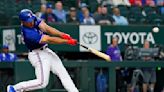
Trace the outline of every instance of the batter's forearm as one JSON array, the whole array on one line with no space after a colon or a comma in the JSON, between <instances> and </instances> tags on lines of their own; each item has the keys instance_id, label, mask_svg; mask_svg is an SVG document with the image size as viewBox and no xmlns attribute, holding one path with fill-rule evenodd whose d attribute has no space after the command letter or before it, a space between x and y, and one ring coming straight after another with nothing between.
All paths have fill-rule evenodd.
<instances>
[{"instance_id":1,"label":"batter's forearm","mask_svg":"<svg viewBox=\"0 0 164 92\"><path fill-rule=\"evenodd\" d=\"M60 36L64 33L62 32L61 32L58 30L54 28L49 26L47 29L47 32L52 35L56 36Z\"/></svg>"},{"instance_id":2,"label":"batter's forearm","mask_svg":"<svg viewBox=\"0 0 164 92\"><path fill-rule=\"evenodd\" d=\"M52 37L47 35L43 35L41 39L40 43L44 43L57 44L63 44L68 42L69 41L58 37Z\"/></svg>"},{"instance_id":3,"label":"batter's forearm","mask_svg":"<svg viewBox=\"0 0 164 92\"><path fill-rule=\"evenodd\" d=\"M68 40L63 39L56 37L51 37L48 41L48 43L53 44L63 44L67 43Z\"/></svg>"},{"instance_id":4,"label":"batter's forearm","mask_svg":"<svg viewBox=\"0 0 164 92\"><path fill-rule=\"evenodd\" d=\"M60 36L64 34L64 33L59 31L59 30L56 29L48 25L43 21L39 24L39 28L43 31L49 34L55 36L57 36L62 37Z\"/></svg>"}]
</instances>

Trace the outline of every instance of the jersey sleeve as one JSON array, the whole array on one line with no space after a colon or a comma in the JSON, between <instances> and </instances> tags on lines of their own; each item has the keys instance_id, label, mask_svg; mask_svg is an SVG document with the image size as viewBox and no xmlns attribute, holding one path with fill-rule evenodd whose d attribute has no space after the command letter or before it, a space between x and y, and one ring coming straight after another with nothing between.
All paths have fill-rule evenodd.
<instances>
[{"instance_id":1,"label":"jersey sleeve","mask_svg":"<svg viewBox=\"0 0 164 92\"><path fill-rule=\"evenodd\" d=\"M42 20L41 18L36 17L35 22L35 27L38 27Z\"/></svg>"}]
</instances>

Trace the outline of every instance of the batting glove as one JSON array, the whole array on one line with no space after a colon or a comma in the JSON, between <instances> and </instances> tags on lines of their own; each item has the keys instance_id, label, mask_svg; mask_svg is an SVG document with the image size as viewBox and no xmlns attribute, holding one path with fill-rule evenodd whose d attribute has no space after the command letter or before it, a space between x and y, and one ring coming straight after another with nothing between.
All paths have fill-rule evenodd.
<instances>
[{"instance_id":1,"label":"batting glove","mask_svg":"<svg viewBox=\"0 0 164 92\"><path fill-rule=\"evenodd\" d=\"M63 34L62 33L61 38L69 40L73 38L68 34Z\"/></svg>"},{"instance_id":2,"label":"batting glove","mask_svg":"<svg viewBox=\"0 0 164 92\"><path fill-rule=\"evenodd\" d=\"M75 39L71 39L67 41L67 44L75 46L76 44L77 46L77 40Z\"/></svg>"}]
</instances>

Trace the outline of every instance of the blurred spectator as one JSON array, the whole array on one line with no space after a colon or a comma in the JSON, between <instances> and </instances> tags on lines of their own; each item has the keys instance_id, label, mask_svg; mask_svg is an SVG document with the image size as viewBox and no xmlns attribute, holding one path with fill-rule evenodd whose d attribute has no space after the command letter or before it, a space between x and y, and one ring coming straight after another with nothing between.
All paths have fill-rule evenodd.
<instances>
[{"instance_id":1,"label":"blurred spectator","mask_svg":"<svg viewBox=\"0 0 164 92\"><path fill-rule=\"evenodd\" d=\"M42 19L47 23L53 23L57 22L57 17L56 17L54 13L53 15L52 8L52 4L49 4L49 2L46 6L46 11L43 15L42 13L41 19Z\"/></svg>"},{"instance_id":2,"label":"blurred spectator","mask_svg":"<svg viewBox=\"0 0 164 92\"><path fill-rule=\"evenodd\" d=\"M102 69L101 68L96 78L96 92L107 92L107 85L108 87L107 82L107 77L105 73L104 74Z\"/></svg>"},{"instance_id":3,"label":"blurred spectator","mask_svg":"<svg viewBox=\"0 0 164 92\"><path fill-rule=\"evenodd\" d=\"M48 2L45 0L40 0L42 4L46 4Z\"/></svg>"},{"instance_id":4,"label":"blurred spectator","mask_svg":"<svg viewBox=\"0 0 164 92\"><path fill-rule=\"evenodd\" d=\"M3 45L2 49L2 53L0 53L0 62L15 62L13 61L17 60L17 55L13 53L11 53L10 54L8 45Z\"/></svg>"},{"instance_id":5,"label":"blurred spectator","mask_svg":"<svg viewBox=\"0 0 164 92\"><path fill-rule=\"evenodd\" d=\"M125 5L130 6L130 4L129 0L110 0L112 1L112 5L116 6L119 5Z\"/></svg>"},{"instance_id":6,"label":"blurred spectator","mask_svg":"<svg viewBox=\"0 0 164 92\"><path fill-rule=\"evenodd\" d=\"M135 5L142 6L143 4L142 5L142 0L135 0Z\"/></svg>"},{"instance_id":7,"label":"blurred spectator","mask_svg":"<svg viewBox=\"0 0 164 92\"><path fill-rule=\"evenodd\" d=\"M97 0L98 3L102 5L105 5L112 4L112 0Z\"/></svg>"},{"instance_id":8,"label":"blurred spectator","mask_svg":"<svg viewBox=\"0 0 164 92\"><path fill-rule=\"evenodd\" d=\"M96 17L98 18L94 20L96 20L96 23L101 24L109 24L107 25L114 24L115 23L113 18L108 14L108 11L106 6L103 6L102 9L102 14Z\"/></svg>"},{"instance_id":9,"label":"blurred spectator","mask_svg":"<svg viewBox=\"0 0 164 92\"><path fill-rule=\"evenodd\" d=\"M144 77L143 80L144 78L143 82L144 80L143 87L143 92L148 92L146 91L153 92L154 92L154 89L156 81L156 72L155 68L144 68L142 69ZM144 48L146 49L150 48L150 45L149 41L145 40L144 44ZM153 58L148 56L146 56L142 58L145 62L153 60Z\"/></svg>"},{"instance_id":10,"label":"blurred spectator","mask_svg":"<svg viewBox=\"0 0 164 92\"><path fill-rule=\"evenodd\" d=\"M135 4L135 0L129 0L130 4L133 5Z\"/></svg>"},{"instance_id":11,"label":"blurred spectator","mask_svg":"<svg viewBox=\"0 0 164 92\"><path fill-rule=\"evenodd\" d=\"M96 21L97 19L102 13L102 6L100 4L97 8L96 12L93 14L93 17Z\"/></svg>"},{"instance_id":12,"label":"blurred spectator","mask_svg":"<svg viewBox=\"0 0 164 92\"><path fill-rule=\"evenodd\" d=\"M63 6L62 2L58 1L55 5L55 10L54 8L53 12L56 16L57 17L57 21L61 23L66 23L66 12L63 8Z\"/></svg>"},{"instance_id":13,"label":"blurred spectator","mask_svg":"<svg viewBox=\"0 0 164 92\"><path fill-rule=\"evenodd\" d=\"M112 40L112 44L108 46L107 51L106 49L106 54L110 56L112 62L122 62L122 57L121 52L118 46L118 38L117 37L113 37ZM124 76L123 72L124 74L124 69L119 68L121 67L116 67L116 80L117 78L116 83L116 87L117 91L115 92L122 92L123 91L122 86L123 84L124 86L124 81L126 80L123 80L123 74Z\"/></svg>"},{"instance_id":14,"label":"blurred spectator","mask_svg":"<svg viewBox=\"0 0 164 92\"><path fill-rule=\"evenodd\" d=\"M66 19L67 19L67 23L79 24L79 18L78 20L77 15L76 8L75 7L71 7L70 10L70 12Z\"/></svg>"},{"instance_id":15,"label":"blurred spectator","mask_svg":"<svg viewBox=\"0 0 164 92\"><path fill-rule=\"evenodd\" d=\"M94 21L93 17L89 16L90 12L89 14L89 10L86 10L84 13L84 18L82 24L91 25L95 24L95 19Z\"/></svg>"},{"instance_id":16,"label":"blurred spectator","mask_svg":"<svg viewBox=\"0 0 164 92\"><path fill-rule=\"evenodd\" d=\"M164 15L164 7L161 7L160 10L161 14Z\"/></svg>"},{"instance_id":17,"label":"blurred spectator","mask_svg":"<svg viewBox=\"0 0 164 92\"><path fill-rule=\"evenodd\" d=\"M133 5L142 6L142 0L129 0L130 4Z\"/></svg>"},{"instance_id":18,"label":"blurred spectator","mask_svg":"<svg viewBox=\"0 0 164 92\"><path fill-rule=\"evenodd\" d=\"M78 7L80 7L81 3L81 0L77 0L76 2Z\"/></svg>"},{"instance_id":19,"label":"blurred spectator","mask_svg":"<svg viewBox=\"0 0 164 92\"><path fill-rule=\"evenodd\" d=\"M156 5L160 6L164 6L164 0L156 0Z\"/></svg>"},{"instance_id":20,"label":"blurred spectator","mask_svg":"<svg viewBox=\"0 0 164 92\"><path fill-rule=\"evenodd\" d=\"M128 22L126 18L125 17L120 15L120 12L119 8L115 7L114 9L113 7L113 16L112 16L115 21L115 24L118 25L128 25Z\"/></svg>"},{"instance_id":21,"label":"blurred spectator","mask_svg":"<svg viewBox=\"0 0 164 92\"><path fill-rule=\"evenodd\" d=\"M110 4L115 6L120 5L125 5L130 6L130 4L129 0L97 0L98 3L103 5L107 5Z\"/></svg>"},{"instance_id":22,"label":"blurred spectator","mask_svg":"<svg viewBox=\"0 0 164 92\"><path fill-rule=\"evenodd\" d=\"M154 7L155 5L155 1L153 0L146 0L146 5Z\"/></svg>"},{"instance_id":23,"label":"blurred spectator","mask_svg":"<svg viewBox=\"0 0 164 92\"><path fill-rule=\"evenodd\" d=\"M132 5L144 6L145 5L151 6L155 6L155 0L129 0L129 1L131 4Z\"/></svg>"},{"instance_id":24,"label":"blurred spectator","mask_svg":"<svg viewBox=\"0 0 164 92\"><path fill-rule=\"evenodd\" d=\"M112 40L112 44L109 46L108 47L106 51L107 55L109 55L111 57L111 61L122 61L122 58L120 50L118 46L118 38L117 37L113 37Z\"/></svg>"},{"instance_id":25,"label":"blurred spectator","mask_svg":"<svg viewBox=\"0 0 164 92\"><path fill-rule=\"evenodd\" d=\"M88 12L88 5L85 4L87 3L83 3L80 5L81 11L78 12L78 16L80 23L83 23L84 18L84 14L87 10ZM90 12L89 15L90 16L91 16Z\"/></svg>"},{"instance_id":26,"label":"blurred spectator","mask_svg":"<svg viewBox=\"0 0 164 92\"><path fill-rule=\"evenodd\" d=\"M42 4L40 8L40 12L37 12L36 15L37 17L41 18L41 17L46 11L46 5L44 4Z\"/></svg>"}]
</instances>

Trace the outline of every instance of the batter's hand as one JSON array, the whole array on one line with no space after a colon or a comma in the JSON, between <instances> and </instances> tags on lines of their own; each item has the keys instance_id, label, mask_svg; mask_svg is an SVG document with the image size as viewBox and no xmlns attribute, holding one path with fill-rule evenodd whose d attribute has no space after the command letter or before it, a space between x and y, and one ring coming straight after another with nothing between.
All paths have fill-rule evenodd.
<instances>
[{"instance_id":1,"label":"batter's hand","mask_svg":"<svg viewBox=\"0 0 164 92\"><path fill-rule=\"evenodd\" d=\"M61 38L69 40L73 39L72 38L69 34L63 34L62 33Z\"/></svg>"},{"instance_id":2,"label":"batter's hand","mask_svg":"<svg viewBox=\"0 0 164 92\"><path fill-rule=\"evenodd\" d=\"M77 40L75 39L71 39L67 41L67 44L75 46L76 44L77 46Z\"/></svg>"}]
</instances>

